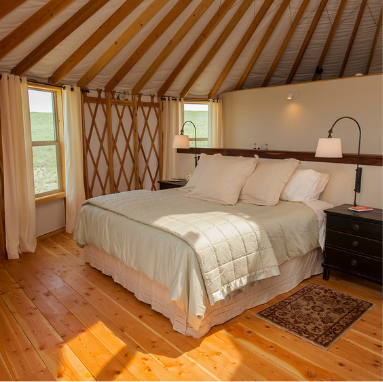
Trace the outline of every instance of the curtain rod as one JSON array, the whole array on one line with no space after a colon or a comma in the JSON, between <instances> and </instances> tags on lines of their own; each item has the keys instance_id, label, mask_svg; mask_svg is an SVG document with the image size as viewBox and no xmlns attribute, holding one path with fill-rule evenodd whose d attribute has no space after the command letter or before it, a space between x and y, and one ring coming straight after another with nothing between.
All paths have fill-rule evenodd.
<instances>
[{"instance_id":1,"label":"curtain rod","mask_svg":"<svg viewBox=\"0 0 383 382\"><path fill-rule=\"evenodd\" d=\"M65 89L65 86L61 85L57 85L43 82L41 81L33 80L33 79L31 80L27 79L27 82L35 84L47 86L56 87L60 88Z\"/></svg>"}]
</instances>

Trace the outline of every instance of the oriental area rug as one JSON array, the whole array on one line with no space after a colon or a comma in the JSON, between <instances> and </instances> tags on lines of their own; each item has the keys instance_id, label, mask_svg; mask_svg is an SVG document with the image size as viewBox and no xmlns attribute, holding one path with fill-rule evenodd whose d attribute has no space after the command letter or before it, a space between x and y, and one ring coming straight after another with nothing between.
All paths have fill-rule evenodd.
<instances>
[{"instance_id":1,"label":"oriental area rug","mask_svg":"<svg viewBox=\"0 0 383 382\"><path fill-rule=\"evenodd\" d=\"M321 348L326 350L371 309L375 306L375 304L329 288L315 283L311 283L279 302L256 313L254 315L269 322L282 329L301 338Z\"/></svg>"}]
</instances>

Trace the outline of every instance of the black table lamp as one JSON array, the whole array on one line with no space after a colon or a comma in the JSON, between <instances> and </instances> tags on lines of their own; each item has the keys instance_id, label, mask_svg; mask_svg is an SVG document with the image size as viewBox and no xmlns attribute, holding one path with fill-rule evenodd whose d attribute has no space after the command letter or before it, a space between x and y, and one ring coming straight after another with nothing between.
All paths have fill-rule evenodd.
<instances>
[{"instance_id":1,"label":"black table lamp","mask_svg":"<svg viewBox=\"0 0 383 382\"><path fill-rule=\"evenodd\" d=\"M361 140L361 129L359 123L353 118L345 116L336 120L328 132L328 138L319 138L318 144L315 156L317 157L340 158L342 157L342 153L341 142L340 138L333 138L332 135L335 124L339 121L343 119L350 119L356 123L359 129L359 139L358 152L356 174L355 180L354 197L354 206L356 206L356 193L360 193L361 187L362 168L359 167L360 150Z\"/></svg>"},{"instance_id":2,"label":"black table lamp","mask_svg":"<svg viewBox=\"0 0 383 382\"><path fill-rule=\"evenodd\" d=\"M195 166L196 168L198 163L197 148L196 127L194 123L191 121L185 121L183 125L181 130L180 135L175 135L173 143L173 148L190 148L189 141L189 137L185 135L184 134L184 127L186 123L191 123L193 126L195 130Z\"/></svg>"}]
</instances>

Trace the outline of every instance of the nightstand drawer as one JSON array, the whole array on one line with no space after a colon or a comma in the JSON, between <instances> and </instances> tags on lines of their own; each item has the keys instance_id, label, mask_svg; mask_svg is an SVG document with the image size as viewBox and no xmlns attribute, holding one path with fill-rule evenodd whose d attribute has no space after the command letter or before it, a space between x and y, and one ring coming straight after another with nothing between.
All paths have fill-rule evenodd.
<instances>
[{"instance_id":1,"label":"nightstand drawer","mask_svg":"<svg viewBox=\"0 0 383 382\"><path fill-rule=\"evenodd\" d=\"M331 245L331 246L340 248L347 251L347 250L379 258L382 259L382 242L358 236L330 230L327 230L326 235L326 245Z\"/></svg>"},{"instance_id":2,"label":"nightstand drawer","mask_svg":"<svg viewBox=\"0 0 383 382\"><path fill-rule=\"evenodd\" d=\"M328 215L327 220L327 229L353 234L377 240L382 240L382 225L376 224L354 219L343 218L341 217Z\"/></svg>"},{"instance_id":3,"label":"nightstand drawer","mask_svg":"<svg viewBox=\"0 0 383 382\"><path fill-rule=\"evenodd\" d=\"M366 275L376 280L382 280L382 261L375 259L355 254L330 247L326 247L325 260L323 264L333 266L342 270L362 275Z\"/></svg>"}]
</instances>

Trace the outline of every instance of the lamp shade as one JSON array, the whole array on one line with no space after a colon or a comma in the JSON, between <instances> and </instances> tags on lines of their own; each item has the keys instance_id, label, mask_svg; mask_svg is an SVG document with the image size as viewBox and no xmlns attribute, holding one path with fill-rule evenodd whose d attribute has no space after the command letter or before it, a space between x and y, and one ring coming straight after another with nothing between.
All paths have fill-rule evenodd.
<instances>
[{"instance_id":1,"label":"lamp shade","mask_svg":"<svg viewBox=\"0 0 383 382\"><path fill-rule=\"evenodd\" d=\"M186 135L175 135L174 137L173 144L173 148L190 148L189 139L190 138Z\"/></svg>"},{"instance_id":2,"label":"lamp shade","mask_svg":"<svg viewBox=\"0 0 383 382\"><path fill-rule=\"evenodd\" d=\"M318 157L337 158L341 158L342 156L341 138L319 138L316 152L315 156Z\"/></svg>"}]
</instances>

